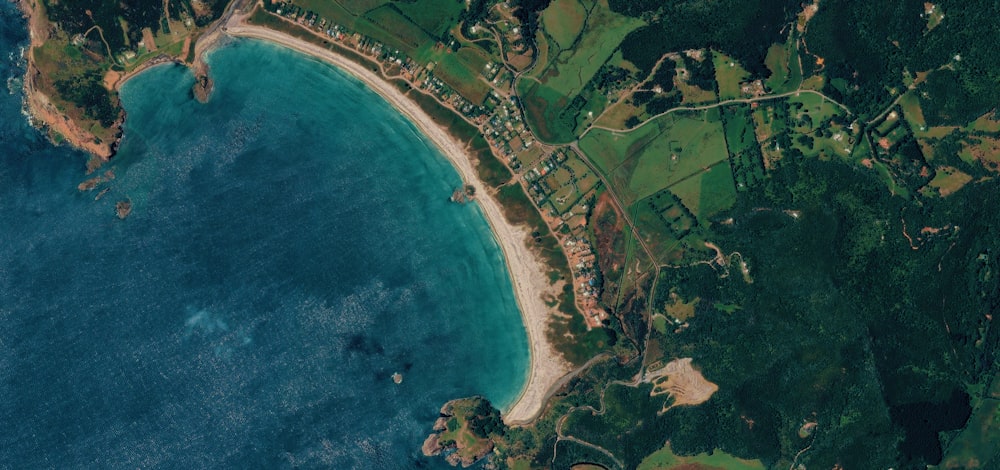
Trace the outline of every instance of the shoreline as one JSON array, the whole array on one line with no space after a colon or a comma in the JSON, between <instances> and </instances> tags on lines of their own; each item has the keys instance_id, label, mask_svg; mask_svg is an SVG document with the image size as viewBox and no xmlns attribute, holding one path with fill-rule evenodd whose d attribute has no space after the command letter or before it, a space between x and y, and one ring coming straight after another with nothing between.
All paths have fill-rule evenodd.
<instances>
[{"instance_id":1,"label":"shoreline","mask_svg":"<svg viewBox=\"0 0 1000 470\"><path fill-rule=\"evenodd\" d=\"M115 140L111 142L100 141L94 134L82 128L72 119L59 110L49 97L37 89L35 81L40 74L34 63L33 50L44 43L47 38L48 25L39 13L39 0L16 0L17 6L27 21L29 44L25 54L26 64L23 82L23 107L29 117L29 124L44 131L54 143L57 134L73 147L87 152L92 158L87 164L87 172L90 173L109 160L120 137L120 128ZM115 128L121 124L116 123Z\"/></svg>"},{"instance_id":2,"label":"shoreline","mask_svg":"<svg viewBox=\"0 0 1000 470\"><path fill-rule=\"evenodd\" d=\"M378 74L336 52L268 28L244 23L247 13L236 13L244 2L237 0L231 3L222 18L191 46L195 52L194 64L187 64L197 76L208 71L203 57L225 42L225 37L241 37L265 41L297 52L321 61L358 80L383 99L410 122L438 149L459 175L463 183L474 187L477 195L475 199L502 253L529 344L529 366L526 379L516 399L503 410L503 420L509 425L524 425L532 423L543 411L550 393L572 369L548 339L548 319L556 314L546 303L542 296L556 297L560 291L549 282L545 266L525 242L530 238L529 229L508 222L500 205L477 175L471 155L466 150L466 146L457 141L446 128L439 125L416 103ZM35 126L61 135L69 144L90 154L93 162L88 164L88 173L110 159L123 130L118 122L118 139L113 143L97 143L93 135L79 128L74 121L56 110L47 97L33 86L32 50L44 42L37 0L16 0L28 21L30 40L24 84L25 107ZM131 79L156 66L179 62L175 57L170 60L155 60L127 73L121 74L111 85L116 92Z\"/></svg>"},{"instance_id":3,"label":"shoreline","mask_svg":"<svg viewBox=\"0 0 1000 470\"><path fill-rule=\"evenodd\" d=\"M543 292L552 291L543 265L525 242L529 237L528 229L508 223L499 204L476 174L471 158L462 145L444 129L436 124L420 107L374 72L332 51L267 28L239 23L238 18L227 25L226 35L264 40L323 61L362 82L372 91L379 95L406 118L433 143L459 174L464 183L476 188L476 200L502 252L528 339L530 361L527 379L515 401L503 411L503 419L509 425L529 424L540 414L546 404L548 391L572 370L546 338L550 309L542 298Z\"/></svg>"}]
</instances>

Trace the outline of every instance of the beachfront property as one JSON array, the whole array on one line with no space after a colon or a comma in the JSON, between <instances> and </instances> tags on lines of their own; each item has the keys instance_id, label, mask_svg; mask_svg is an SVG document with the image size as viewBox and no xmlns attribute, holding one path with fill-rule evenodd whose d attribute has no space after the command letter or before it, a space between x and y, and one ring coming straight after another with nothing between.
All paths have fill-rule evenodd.
<instances>
[{"instance_id":1,"label":"beachfront property","mask_svg":"<svg viewBox=\"0 0 1000 470\"><path fill-rule=\"evenodd\" d=\"M399 49L307 10L294 2L272 3L267 10L315 33L376 62L385 77L403 79L413 88L431 96L442 106L455 112L478 129L489 144L492 151L508 168L522 186L563 248L569 262L577 309L583 316L588 329L606 326L608 311L600 302L602 280L592 239L587 227L587 216L601 187L599 178L575 152L539 143L525 122L521 105L512 90L514 74L510 65L489 60L478 71L478 76L465 78L486 85L489 91L481 97L466 97L441 74L442 59L419 62ZM499 26L502 36L514 52L527 50L519 29L513 22L505 21ZM450 44L437 43L433 48L448 54L455 46L452 40Z\"/></svg>"}]
</instances>

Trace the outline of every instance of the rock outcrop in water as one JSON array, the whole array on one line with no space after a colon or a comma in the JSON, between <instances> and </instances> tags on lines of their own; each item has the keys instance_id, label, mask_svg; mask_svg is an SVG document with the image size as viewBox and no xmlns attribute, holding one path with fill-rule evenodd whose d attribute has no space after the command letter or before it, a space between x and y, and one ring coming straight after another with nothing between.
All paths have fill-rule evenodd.
<instances>
[{"instance_id":1,"label":"rock outcrop in water","mask_svg":"<svg viewBox=\"0 0 1000 470\"><path fill-rule=\"evenodd\" d=\"M490 454L494 448L493 436L505 434L506 428L501 419L499 411L487 400L481 397L474 397L449 401L441 408L439 417L434 424L433 431L425 440L421 450L425 456L435 456L444 454L447 462L454 466L468 467Z\"/></svg>"}]
</instances>

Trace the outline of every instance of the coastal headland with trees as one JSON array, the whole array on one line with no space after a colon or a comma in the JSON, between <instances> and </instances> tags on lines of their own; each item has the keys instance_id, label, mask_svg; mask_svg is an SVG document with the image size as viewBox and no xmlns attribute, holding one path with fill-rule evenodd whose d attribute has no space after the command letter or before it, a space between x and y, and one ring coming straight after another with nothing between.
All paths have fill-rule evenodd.
<instances>
[{"instance_id":1,"label":"coastal headland with trees","mask_svg":"<svg viewBox=\"0 0 1000 470\"><path fill-rule=\"evenodd\" d=\"M792 1L452 0L360 0L64 2L22 0L33 32L26 86L28 108L56 141L64 140L93 154L80 190L101 191L125 115L116 96L121 83L152 65L170 61L192 65L198 79L192 94L212 99L203 54L230 36L263 39L324 59L364 81L412 120L439 146L474 193L504 252L532 349L532 371L519 401L503 411L476 397L445 404L427 450L463 464L486 458L495 468L925 468L992 468L1000 464L998 332L991 322L1000 296L1000 217L994 207L1000 200L1000 53L996 2Z\"/></svg>"}]
</instances>

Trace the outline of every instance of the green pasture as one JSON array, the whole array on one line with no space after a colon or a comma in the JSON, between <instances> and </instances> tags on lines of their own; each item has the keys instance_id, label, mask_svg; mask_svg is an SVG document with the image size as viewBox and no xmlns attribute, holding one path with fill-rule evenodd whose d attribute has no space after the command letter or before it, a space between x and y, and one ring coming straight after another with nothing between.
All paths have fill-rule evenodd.
<instances>
[{"instance_id":1,"label":"green pasture","mask_svg":"<svg viewBox=\"0 0 1000 470\"><path fill-rule=\"evenodd\" d=\"M518 90L521 97L525 113L525 119L537 137L544 142L553 143L569 143L575 138L574 129L576 125L576 117L582 107L573 107L570 99L550 87L532 79L523 79L518 82Z\"/></svg>"},{"instance_id":2,"label":"green pasture","mask_svg":"<svg viewBox=\"0 0 1000 470\"><path fill-rule=\"evenodd\" d=\"M703 468L733 470L762 470L766 468L760 460L747 460L738 458L717 449L710 454L703 453L692 456L679 456L673 453L668 443L660 450L646 457L638 466L638 470L699 469Z\"/></svg>"},{"instance_id":3,"label":"green pasture","mask_svg":"<svg viewBox=\"0 0 1000 470\"><path fill-rule=\"evenodd\" d=\"M692 209L700 220L707 223L709 218L732 207L736 201L736 188L731 165L719 164L714 166L708 171L702 174L700 178L700 195L697 212Z\"/></svg>"},{"instance_id":4,"label":"green pasture","mask_svg":"<svg viewBox=\"0 0 1000 470\"><path fill-rule=\"evenodd\" d=\"M447 49L434 55L438 63L433 70L433 74L457 91L460 95L477 105L483 103L491 88L481 77L481 73L488 60L478 49L463 47L457 52L452 52Z\"/></svg>"},{"instance_id":5,"label":"green pasture","mask_svg":"<svg viewBox=\"0 0 1000 470\"><path fill-rule=\"evenodd\" d=\"M579 93L603 64L610 58L626 35L643 24L641 20L627 17L613 13L602 0L602 5L594 9L587 19L586 26L574 47L568 50L563 50L551 61L540 80L564 96L571 97Z\"/></svg>"},{"instance_id":6,"label":"green pasture","mask_svg":"<svg viewBox=\"0 0 1000 470\"><path fill-rule=\"evenodd\" d=\"M355 14L338 1L322 0L294 0L292 3L308 11L312 11L321 17L338 24L353 28L354 23L358 16L365 12ZM386 2L383 0L373 0L373 3L377 3L376 7ZM355 8L354 5L361 2L351 2L351 8Z\"/></svg>"},{"instance_id":7,"label":"green pasture","mask_svg":"<svg viewBox=\"0 0 1000 470\"><path fill-rule=\"evenodd\" d=\"M462 5L450 0L417 0L413 3L389 2L382 0L363 0L347 2L323 0L294 0L295 4L320 16L385 44L390 48L397 49L412 57L418 56L420 51L428 49L457 20L457 16L461 11Z\"/></svg>"},{"instance_id":8,"label":"green pasture","mask_svg":"<svg viewBox=\"0 0 1000 470\"><path fill-rule=\"evenodd\" d=\"M459 16L465 8L465 2L453 0L418 0L414 1L395 1L390 3L400 10L402 14L428 34L436 38L441 38L453 26L457 24Z\"/></svg>"},{"instance_id":9,"label":"green pasture","mask_svg":"<svg viewBox=\"0 0 1000 470\"><path fill-rule=\"evenodd\" d=\"M803 106L800 112L807 112L814 116L814 120L818 121L817 116L824 119L839 114L843 114L843 110L830 101L815 93L798 93L787 98L789 103L802 103Z\"/></svg>"},{"instance_id":10,"label":"green pasture","mask_svg":"<svg viewBox=\"0 0 1000 470\"><path fill-rule=\"evenodd\" d=\"M730 177L734 178L734 188L741 190L748 189L764 178L765 174L762 155L752 121L753 115L748 106L732 106L723 109L724 123L730 163Z\"/></svg>"},{"instance_id":11,"label":"green pasture","mask_svg":"<svg viewBox=\"0 0 1000 470\"><path fill-rule=\"evenodd\" d=\"M765 64L772 73L766 82L767 87L774 93L783 93L795 90L802 84L802 72L798 59L797 42L791 37L783 44L773 44L768 50L765 60Z\"/></svg>"},{"instance_id":12,"label":"green pasture","mask_svg":"<svg viewBox=\"0 0 1000 470\"><path fill-rule=\"evenodd\" d=\"M989 398L983 401L970 418L965 427L951 442L946 450L945 456L938 468L954 468L979 469L996 468L993 466L1000 463L1000 457L997 453L997 444L1000 440L1000 400Z\"/></svg>"},{"instance_id":13,"label":"green pasture","mask_svg":"<svg viewBox=\"0 0 1000 470\"><path fill-rule=\"evenodd\" d=\"M691 212L697 216L701 206L701 194L702 186L701 181L702 177L699 174L698 176L686 179L677 183L670 187L670 191L674 193Z\"/></svg>"},{"instance_id":14,"label":"green pasture","mask_svg":"<svg viewBox=\"0 0 1000 470\"><path fill-rule=\"evenodd\" d=\"M746 106L730 106L723 110L725 132L729 153L734 154L747 150L757 145L756 138L752 122L750 121L751 113L750 108Z\"/></svg>"},{"instance_id":15,"label":"green pasture","mask_svg":"<svg viewBox=\"0 0 1000 470\"><path fill-rule=\"evenodd\" d=\"M630 155L635 153L655 139L662 131L658 124L669 121L670 117L663 117L654 122L628 132L618 132L601 129L595 129L587 133L579 144L581 148L602 173L609 174L625 161Z\"/></svg>"},{"instance_id":16,"label":"green pasture","mask_svg":"<svg viewBox=\"0 0 1000 470\"><path fill-rule=\"evenodd\" d=\"M719 53L714 53L713 57L716 74L716 80L718 83L720 100L734 99L742 97L741 87L741 83L749 78L749 73L738 63L726 55Z\"/></svg>"},{"instance_id":17,"label":"green pasture","mask_svg":"<svg viewBox=\"0 0 1000 470\"><path fill-rule=\"evenodd\" d=\"M519 83L519 91L524 103L526 118L540 139L547 142L568 142L573 139L578 117L585 109L594 110L587 102L594 101L585 96L578 96L600 67L610 59L626 35L644 23L640 20L616 14L609 9L605 0L601 0L586 20L586 28L579 34L572 49L561 50L555 38L550 41L547 35L540 35L546 44L539 44L539 61L534 72ZM546 20L543 13L543 23L554 26L557 22L554 18ZM564 42L570 33L560 33ZM559 7L557 2L546 11ZM554 17L557 13L548 13Z\"/></svg>"},{"instance_id":18,"label":"green pasture","mask_svg":"<svg viewBox=\"0 0 1000 470\"><path fill-rule=\"evenodd\" d=\"M368 35L402 51L411 56L422 46L436 41L422 29L404 16L397 9L385 6L371 11L358 21L359 31L361 24L368 22L377 27L379 31Z\"/></svg>"},{"instance_id":19,"label":"green pasture","mask_svg":"<svg viewBox=\"0 0 1000 470\"><path fill-rule=\"evenodd\" d=\"M566 161L542 179L553 191L547 198L558 213L562 214L571 209L583 199L598 183L598 177L578 158L574 154L570 153Z\"/></svg>"},{"instance_id":20,"label":"green pasture","mask_svg":"<svg viewBox=\"0 0 1000 470\"><path fill-rule=\"evenodd\" d=\"M662 210L644 200L636 203L631 209L636 230L645 243L651 250L658 263L668 262L673 258L671 254L680 246L680 242L675 235L671 226L663 217L673 217L673 213L666 213L671 209Z\"/></svg>"},{"instance_id":21,"label":"green pasture","mask_svg":"<svg viewBox=\"0 0 1000 470\"><path fill-rule=\"evenodd\" d=\"M323 3L327 4L332 3L337 3L341 5L341 7L351 12L355 16L360 16L367 12L390 2L386 0L335 0L335 2L331 2L330 0L308 0L313 3ZM319 10L312 10L315 11L319 14Z\"/></svg>"},{"instance_id":22,"label":"green pasture","mask_svg":"<svg viewBox=\"0 0 1000 470\"><path fill-rule=\"evenodd\" d=\"M567 49L571 47L583 29L587 16L587 9L577 0L554 0L542 13L542 23L546 32L558 45L560 49Z\"/></svg>"},{"instance_id":23,"label":"green pasture","mask_svg":"<svg viewBox=\"0 0 1000 470\"><path fill-rule=\"evenodd\" d=\"M619 189L619 195L628 203L643 198L684 179L692 177L719 162L726 160L727 154L721 121L704 118L704 114L693 117L680 117L676 113L668 116L673 121L653 140L633 154L628 155L626 161L612 172L612 181L628 182Z\"/></svg>"}]
</instances>

